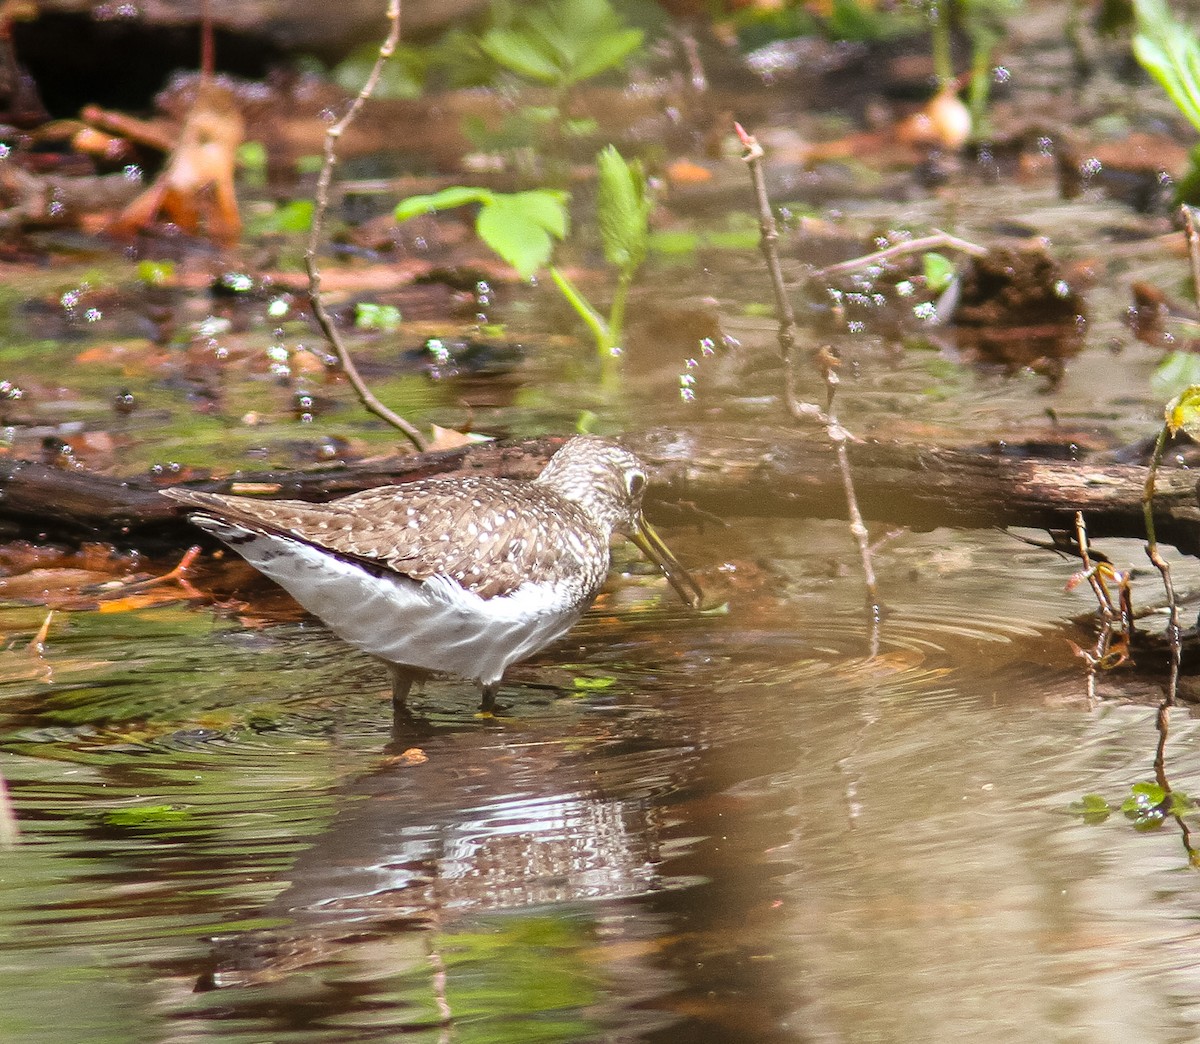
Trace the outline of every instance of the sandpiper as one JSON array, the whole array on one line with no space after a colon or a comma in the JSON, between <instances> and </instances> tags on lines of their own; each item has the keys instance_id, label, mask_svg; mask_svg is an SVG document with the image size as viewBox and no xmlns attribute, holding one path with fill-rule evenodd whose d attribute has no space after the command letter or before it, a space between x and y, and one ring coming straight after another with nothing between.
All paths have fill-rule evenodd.
<instances>
[{"instance_id":1,"label":"sandpiper","mask_svg":"<svg viewBox=\"0 0 1200 1044\"><path fill-rule=\"evenodd\" d=\"M392 670L394 709L401 712L413 682L436 672L476 680L483 688L482 710L491 712L503 673L513 663L526 659L567 632L590 605L608 573L613 534L628 536L658 565L682 599L695 608L701 603L699 588L643 518L641 504L647 477L639 458L610 439L578 435L565 443L533 481L481 477L437 478L362 491L324 504L265 500L173 488L161 492L197 511L189 516L196 525L223 541L283 588L346 642L385 661Z\"/></svg>"}]
</instances>

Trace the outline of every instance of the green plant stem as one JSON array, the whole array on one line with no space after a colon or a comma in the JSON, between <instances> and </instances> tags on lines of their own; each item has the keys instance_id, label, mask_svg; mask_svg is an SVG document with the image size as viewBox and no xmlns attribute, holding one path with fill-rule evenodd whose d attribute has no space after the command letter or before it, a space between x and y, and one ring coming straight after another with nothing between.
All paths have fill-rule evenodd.
<instances>
[{"instance_id":1,"label":"green plant stem","mask_svg":"<svg viewBox=\"0 0 1200 1044\"><path fill-rule=\"evenodd\" d=\"M930 14L932 41L932 57L935 75L939 86L944 86L954 80L951 43L950 20L950 0L933 0L930 9Z\"/></svg>"},{"instance_id":2,"label":"green plant stem","mask_svg":"<svg viewBox=\"0 0 1200 1044\"><path fill-rule=\"evenodd\" d=\"M558 288L592 333L598 348L602 348L611 344L609 328L603 317L598 313L564 273L555 266L549 266L549 273Z\"/></svg>"},{"instance_id":3,"label":"green plant stem","mask_svg":"<svg viewBox=\"0 0 1200 1044\"><path fill-rule=\"evenodd\" d=\"M634 269L625 269L620 272L609 315L608 326L611 341L617 346L622 345L625 315L628 296L635 274Z\"/></svg>"},{"instance_id":4,"label":"green plant stem","mask_svg":"<svg viewBox=\"0 0 1200 1044\"><path fill-rule=\"evenodd\" d=\"M614 336L612 327L575 286L566 275L554 266L549 266L549 274L564 297L588 327L594 338L601 369L601 389L608 394L615 391L619 385L620 369L619 342ZM614 300L614 312L617 305ZM618 295L622 294L618 287Z\"/></svg>"},{"instance_id":5,"label":"green plant stem","mask_svg":"<svg viewBox=\"0 0 1200 1044\"><path fill-rule=\"evenodd\" d=\"M974 137L981 138L986 116L991 84L991 62L993 50L993 41L984 39L982 32L973 39L972 67L967 99Z\"/></svg>"}]
</instances>

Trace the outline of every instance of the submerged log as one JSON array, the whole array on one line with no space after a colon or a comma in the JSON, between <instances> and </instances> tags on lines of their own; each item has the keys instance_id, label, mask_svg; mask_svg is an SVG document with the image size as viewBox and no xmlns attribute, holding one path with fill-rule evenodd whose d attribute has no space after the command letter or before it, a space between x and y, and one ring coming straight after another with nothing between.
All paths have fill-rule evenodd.
<instances>
[{"instance_id":1,"label":"submerged log","mask_svg":"<svg viewBox=\"0 0 1200 1044\"><path fill-rule=\"evenodd\" d=\"M1090 537L1144 537L1141 496L1147 472L1144 466L1017 457L987 450L948 449L871 440L849 446L861 506L866 519L926 531L942 526L968 528L1007 526L1070 530L1076 510L1085 512ZM727 519L753 517L844 518L845 504L831 446L821 432L757 428L753 432L728 429L657 429L629 436L625 441L642 456L652 473L647 512L661 521L685 522L703 512ZM152 551L194 541L196 531L184 522L181 509L156 492L168 482L149 476L120 479L80 470L64 470L30 462L0 461L0 537L56 542L103 541ZM202 489L323 501L364 488L439 475L479 474L531 478L563 440L556 436L513 443L487 443L451 450L327 466L301 472L240 473L219 481L188 483ZM1164 468L1159 475L1155 514L1159 540L1190 554L1200 554L1200 512L1194 475L1184 468Z\"/></svg>"}]
</instances>

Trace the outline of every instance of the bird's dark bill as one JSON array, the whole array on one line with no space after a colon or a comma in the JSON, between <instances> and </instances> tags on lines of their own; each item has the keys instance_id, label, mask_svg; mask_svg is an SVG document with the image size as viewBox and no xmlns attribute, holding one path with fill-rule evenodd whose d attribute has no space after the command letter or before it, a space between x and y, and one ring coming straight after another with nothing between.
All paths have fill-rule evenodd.
<instances>
[{"instance_id":1,"label":"bird's dark bill","mask_svg":"<svg viewBox=\"0 0 1200 1044\"><path fill-rule=\"evenodd\" d=\"M658 566L684 603L695 609L702 605L703 593L698 585L674 556L648 522L643 518L639 518L637 528L631 538L638 548Z\"/></svg>"}]
</instances>

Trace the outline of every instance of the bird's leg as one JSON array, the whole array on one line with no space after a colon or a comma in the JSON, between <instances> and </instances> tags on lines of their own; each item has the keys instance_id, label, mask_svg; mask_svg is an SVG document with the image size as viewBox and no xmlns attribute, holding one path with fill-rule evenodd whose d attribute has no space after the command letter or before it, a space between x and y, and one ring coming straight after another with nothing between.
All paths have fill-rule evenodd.
<instances>
[{"instance_id":1,"label":"bird's leg","mask_svg":"<svg viewBox=\"0 0 1200 1044\"><path fill-rule=\"evenodd\" d=\"M407 699L415 679L414 673L401 665L387 663L392 680L392 703L394 711L401 712L405 709Z\"/></svg>"},{"instance_id":2,"label":"bird's leg","mask_svg":"<svg viewBox=\"0 0 1200 1044\"><path fill-rule=\"evenodd\" d=\"M488 685L482 685L482 691L481 712L489 714L494 713L496 702L496 698L499 688L499 683L495 683Z\"/></svg>"},{"instance_id":3,"label":"bird's leg","mask_svg":"<svg viewBox=\"0 0 1200 1044\"><path fill-rule=\"evenodd\" d=\"M400 665L387 663L392 680L392 705L393 711L392 734L393 742L399 742L403 740L410 740L414 729L414 718L406 703L409 693L418 675Z\"/></svg>"}]
</instances>

